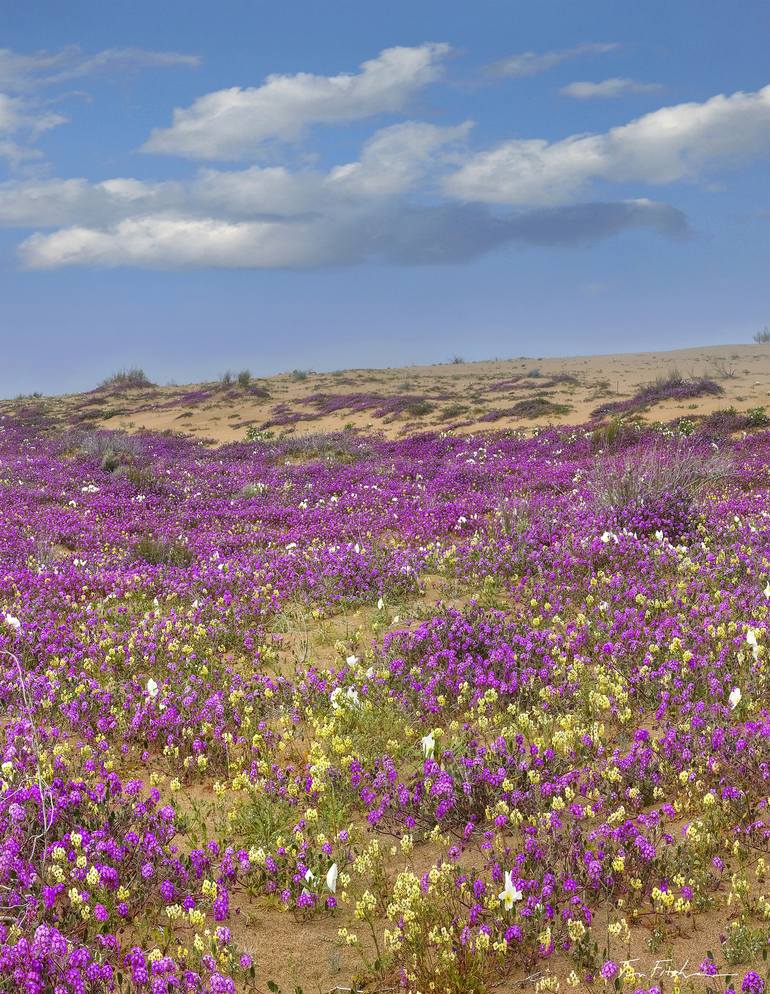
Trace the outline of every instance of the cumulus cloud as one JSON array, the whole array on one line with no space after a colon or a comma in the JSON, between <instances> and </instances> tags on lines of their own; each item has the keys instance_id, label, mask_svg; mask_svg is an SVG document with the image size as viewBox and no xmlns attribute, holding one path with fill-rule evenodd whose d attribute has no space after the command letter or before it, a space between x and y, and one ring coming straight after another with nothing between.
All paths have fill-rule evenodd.
<instances>
[{"instance_id":1,"label":"cumulus cloud","mask_svg":"<svg viewBox=\"0 0 770 994\"><path fill-rule=\"evenodd\" d=\"M145 68L192 67L199 65L200 59L196 56L173 52L151 51L138 48L110 48L88 55L77 46L69 46L56 52L41 52L25 54L6 49L0 49L0 89L12 92L21 92L50 86L104 72L122 72Z\"/></svg>"},{"instance_id":2,"label":"cumulus cloud","mask_svg":"<svg viewBox=\"0 0 770 994\"><path fill-rule=\"evenodd\" d=\"M523 77L540 74L565 62L583 56L598 55L605 54L618 48L618 43L588 42L564 49L547 51L541 53L529 51L513 55L494 63L488 67L490 73L500 76Z\"/></svg>"},{"instance_id":3,"label":"cumulus cloud","mask_svg":"<svg viewBox=\"0 0 770 994\"><path fill-rule=\"evenodd\" d=\"M612 77L599 82L575 81L561 88L560 92L564 95L579 99L614 98L629 94L639 94L659 92L663 89L662 83L647 83L623 77Z\"/></svg>"},{"instance_id":4,"label":"cumulus cloud","mask_svg":"<svg viewBox=\"0 0 770 994\"><path fill-rule=\"evenodd\" d=\"M670 239L689 235L686 217L673 207L646 196L644 186L707 178L708 171L746 162L770 151L770 86L755 92L740 92L662 108L602 133L572 135L554 142L539 138L509 140L478 152L471 148L472 122L444 125L407 120L378 129L364 142L356 159L322 168L248 162L239 167L208 163L190 177L153 182L124 176L104 180L37 178L0 182L0 226L32 230L19 249L23 264L30 268L91 266L300 268L351 265L373 260L402 265L465 262L504 246L576 246L642 229ZM257 156L271 140L295 138L312 123L344 123L403 106L414 92L439 75L447 45L425 45L415 48L386 50L351 76L274 76L252 90L221 91L244 98L232 119L226 107L220 122L205 97L177 115L171 127L150 140L224 158L249 148ZM38 107L33 121L28 95L0 98L0 140L38 133L60 122ZM620 195L606 195L610 183L626 184Z\"/></svg>"},{"instance_id":5,"label":"cumulus cloud","mask_svg":"<svg viewBox=\"0 0 770 994\"><path fill-rule=\"evenodd\" d=\"M0 183L0 227L48 227L79 224L89 228L105 226L140 215L167 213L201 218L220 217L229 220L259 216L267 220L353 208L373 210L381 203L406 194L419 185L427 191L426 176L437 176L443 167L453 164L468 135L470 123L445 127L419 122L406 122L381 129L365 142L358 160L325 171L307 169L293 171L283 166L253 166L240 170L203 169L192 180L154 183L127 178L116 178L95 184L83 179L48 179Z\"/></svg>"},{"instance_id":6,"label":"cumulus cloud","mask_svg":"<svg viewBox=\"0 0 770 994\"><path fill-rule=\"evenodd\" d=\"M718 165L737 164L770 151L770 85L757 91L715 96L702 103L685 103L659 109L602 134L574 135L554 143L539 139L505 141L493 149L477 153L445 181L445 192L457 198L489 203L542 205L562 203L584 196L592 181L637 182L657 185L696 178L702 170Z\"/></svg>"},{"instance_id":7,"label":"cumulus cloud","mask_svg":"<svg viewBox=\"0 0 770 994\"><path fill-rule=\"evenodd\" d=\"M438 79L451 46L441 43L430 43L415 47L395 47L384 50L376 57L362 63L358 73L323 76L307 73L269 75L261 86L245 88L234 87L209 93L199 98L189 107L174 110L172 126L153 130L144 147L145 151L214 160L233 160L260 153L269 141L295 141L309 125L353 122L379 114L400 111L419 90Z\"/></svg>"}]
</instances>

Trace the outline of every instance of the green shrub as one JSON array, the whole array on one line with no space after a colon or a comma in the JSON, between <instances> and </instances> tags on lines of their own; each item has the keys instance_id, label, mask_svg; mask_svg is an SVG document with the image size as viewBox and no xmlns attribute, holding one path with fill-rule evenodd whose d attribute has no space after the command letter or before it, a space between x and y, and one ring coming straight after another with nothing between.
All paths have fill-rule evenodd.
<instances>
[{"instance_id":1,"label":"green shrub","mask_svg":"<svg viewBox=\"0 0 770 994\"><path fill-rule=\"evenodd\" d=\"M770 424L770 418L765 412L764 407L757 407L751 408L747 411L746 416L748 426L753 428L760 427L765 427Z\"/></svg>"},{"instance_id":2,"label":"green shrub","mask_svg":"<svg viewBox=\"0 0 770 994\"><path fill-rule=\"evenodd\" d=\"M152 565L168 565L180 567L187 566L192 562L193 554L189 548L180 541L156 539L146 536L138 541L132 548L132 558L144 561Z\"/></svg>"},{"instance_id":3,"label":"green shrub","mask_svg":"<svg viewBox=\"0 0 770 994\"><path fill-rule=\"evenodd\" d=\"M150 387L155 385L150 380L142 369L138 367L131 367L133 368L123 369L118 371L103 381L100 386L103 388L108 387L123 389Z\"/></svg>"}]
</instances>

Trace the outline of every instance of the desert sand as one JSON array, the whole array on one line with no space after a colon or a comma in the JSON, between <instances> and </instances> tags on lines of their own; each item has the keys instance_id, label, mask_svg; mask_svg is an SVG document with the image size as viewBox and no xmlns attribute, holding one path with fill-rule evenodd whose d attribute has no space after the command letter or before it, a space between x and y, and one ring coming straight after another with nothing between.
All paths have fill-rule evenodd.
<instances>
[{"instance_id":1,"label":"desert sand","mask_svg":"<svg viewBox=\"0 0 770 994\"><path fill-rule=\"evenodd\" d=\"M132 389L102 387L86 393L1 401L0 410L9 413L33 403L45 415L61 421L112 429L175 431L219 444L244 439L249 428L278 435L287 432L324 432L348 428L376 430L391 438L428 430L530 429L547 424L586 424L600 405L625 400L646 385L676 373L687 379L707 378L717 385L721 393L685 399L670 399L650 405L638 415L648 421L665 421L685 417L699 417L730 406L741 412L770 404L770 344L708 346L666 351L545 358L535 356L382 369L357 369L329 372L299 371L261 378L255 369L248 387L239 386L237 380Z\"/></svg>"}]
</instances>

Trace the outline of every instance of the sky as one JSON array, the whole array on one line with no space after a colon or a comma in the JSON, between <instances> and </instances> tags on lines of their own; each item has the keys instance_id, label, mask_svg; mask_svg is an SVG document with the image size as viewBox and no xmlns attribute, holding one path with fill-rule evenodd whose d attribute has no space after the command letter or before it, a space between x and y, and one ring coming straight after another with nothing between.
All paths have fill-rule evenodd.
<instances>
[{"instance_id":1,"label":"sky","mask_svg":"<svg viewBox=\"0 0 770 994\"><path fill-rule=\"evenodd\" d=\"M746 341L770 321L770 62L770 5L764 0L651 0L636 4L607 0L439 0L286 0L280 5L259 0L94 2L90 0L31 0L3 6L0 34L0 332L5 344L0 395L89 389L118 368L140 366L155 382L193 382L247 367L257 376L298 368L324 370L498 357L594 354Z\"/></svg>"}]
</instances>

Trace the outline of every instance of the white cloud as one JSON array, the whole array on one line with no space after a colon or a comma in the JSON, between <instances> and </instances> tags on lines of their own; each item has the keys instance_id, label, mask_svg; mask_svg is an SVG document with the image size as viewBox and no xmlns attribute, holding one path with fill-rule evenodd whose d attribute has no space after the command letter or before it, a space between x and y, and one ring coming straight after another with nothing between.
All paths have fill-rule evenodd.
<instances>
[{"instance_id":1,"label":"white cloud","mask_svg":"<svg viewBox=\"0 0 770 994\"><path fill-rule=\"evenodd\" d=\"M451 153L446 150L464 144L472 127L472 121L453 127L444 127L418 122L406 122L382 129L366 142L363 148L360 161L335 168L329 175L328 186L342 188L359 197L382 196L403 193L411 189L428 173L437 173L444 162L451 161Z\"/></svg>"},{"instance_id":2,"label":"white cloud","mask_svg":"<svg viewBox=\"0 0 770 994\"><path fill-rule=\"evenodd\" d=\"M612 98L618 97L628 94L638 94L658 92L664 88L660 83L646 83L623 77L612 77L599 82L575 81L561 88L560 92L564 95L579 99Z\"/></svg>"},{"instance_id":3,"label":"white cloud","mask_svg":"<svg viewBox=\"0 0 770 994\"><path fill-rule=\"evenodd\" d=\"M415 207L399 201L384 210L380 207L285 219L245 221L154 215L126 219L104 230L73 225L48 235L34 234L21 245L22 262L29 268L42 269L76 265L112 267L137 266L152 268L299 268L359 264L372 258L403 265L465 262L509 243L544 246L586 244L635 228L648 228L672 237L687 233L685 217L670 206L647 201L588 204L496 215L480 205L450 205Z\"/></svg>"},{"instance_id":4,"label":"white cloud","mask_svg":"<svg viewBox=\"0 0 770 994\"><path fill-rule=\"evenodd\" d=\"M29 55L16 52L9 49L0 49L0 89L12 92L21 92L54 85L102 72L121 72L154 67L196 67L201 60L196 56L173 52L150 51L137 48L110 48L88 55L77 46L69 46L57 52L39 52Z\"/></svg>"},{"instance_id":5,"label":"white cloud","mask_svg":"<svg viewBox=\"0 0 770 994\"><path fill-rule=\"evenodd\" d=\"M174 182L152 184L131 179L117 178L94 184L82 178L72 179L51 179L20 181L8 181L0 184L0 227L52 227L80 222L91 225L110 224L121 218L141 213L162 210L183 201L182 185Z\"/></svg>"},{"instance_id":6,"label":"white cloud","mask_svg":"<svg viewBox=\"0 0 770 994\"><path fill-rule=\"evenodd\" d=\"M89 266L302 268L359 264L371 260L407 265L461 262L507 245L545 246L586 244L639 228L670 238L688 234L687 218L675 208L626 190L610 202L597 199L595 183L658 184L705 178L707 170L744 161L770 151L770 86L756 92L716 96L706 101L662 108L603 133L572 135L553 143L543 139L510 140L477 153L468 150L472 122L446 126L407 120L378 129L363 144L358 158L325 169L250 162L242 168L207 165L189 178L152 182L121 176L98 182L81 179L29 179L0 183L0 225L35 230L20 246L21 262L30 268ZM269 77L262 86L209 93L185 110L176 110L172 127L153 133L147 147L214 159L261 153L272 140L293 140L312 124L356 121L380 113L402 109L419 90L440 75L447 45L387 49L354 74L325 77L303 74ZM62 121L27 94L0 97L0 142L23 142ZM613 46L593 45L542 56L559 60ZM586 85L618 92L632 84L628 79Z\"/></svg>"},{"instance_id":7,"label":"white cloud","mask_svg":"<svg viewBox=\"0 0 770 994\"><path fill-rule=\"evenodd\" d=\"M672 237L687 229L683 216L672 208L647 201L570 206L496 214L483 206L424 202L445 167L460 153L470 125L442 128L435 125L407 122L377 131L364 146L359 160L324 172L255 166L238 171L203 170L191 180L150 183L122 177L95 184L83 179L10 182L0 185L0 226L59 228L50 234L35 233L22 244L20 254L26 267L43 269L77 265L169 268L206 267L298 268L357 264L373 258L404 265L466 261L506 244L571 245L594 241L632 228L647 228ZM424 203L411 201L415 193Z\"/></svg>"},{"instance_id":8,"label":"white cloud","mask_svg":"<svg viewBox=\"0 0 770 994\"><path fill-rule=\"evenodd\" d=\"M324 172L311 169L292 171L283 166L265 167L254 166L240 170L204 169L188 182L170 181L151 183L122 177L94 184L84 179L55 179L0 183L0 227L46 227L75 224L90 227L108 226L133 217L164 212L191 217L219 216L228 219L298 217L306 213L351 208L374 209L382 202L408 193L424 182L427 175L438 176L443 166L455 162L456 150L465 142L471 123L446 127L418 122L403 122L377 131L364 145L359 159Z\"/></svg>"},{"instance_id":9,"label":"white cloud","mask_svg":"<svg viewBox=\"0 0 770 994\"><path fill-rule=\"evenodd\" d=\"M717 95L702 103L688 103L662 108L602 134L574 135L555 143L540 139L506 141L492 149L474 155L443 183L446 192L460 199L512 205L562 203L584 196L593 180L663 184L693 179L711 166L737 164L770 151L770 85L756 92Z\"/></svg>"},{"instance_id":10,"label":"white cloud","mask_svg":"<svg viewBox=\"0 0 770 994\"><path fill-rule=\"evenodd\" d=\"M199 64L197 57L170 52L156 52L133 48L116 48L103 50L87 56L75 45L56 52L40 52L30 55L21 54L8 49L0 49L0 158L5 158L13 167L31 159L40 158L40 152L32 146L43 132L68 121L67 117L52 111L38 91L68 81L102 72L126 71L149 67L190 66Z\"/></svg>"},{"instance_id":11,"label":"white cloud","mask_svg":"<svg viewBox=\"0 0 770 994\"><path fill-rule=\"evenodd\" d=\"M548 51L540 53L529 51L513 55L497 62L489 67L489 71L495 75L522 77L540 74L564 62L583 56L605 54L618 48L618 43L608 43L593 42L580 44L566 49Z\"/></svg>"},{"instance_id":12,"label":"white cloud","mask_svg":"<svg viewBox=\"0 0 770 994\"><path fill-rule=\"evenodd\" d=\"M293 141L310 125L352 122L378 114L402 110L412 95L441 76L443 60L450 51L449 45L437 43L411 47L396 47L384 50L377 57L363 63L357 74L342 74L330 77L304 73L289 75L271 74L260 87L221 89L200 97L190 107L174 110L172 126L153 130L143 149L148 151L206 159L236 159L259 153L270 140Z\"/></svg>"},{"instance_id":13,"label":"white cloud","mask_svg":"<svg viewBox=\"0 0 770 994\"><path fill-rule=\"evenodd\" d=\"M22 98L0 92L0 157L5 159L12 165L17 165L26 160L36 158L40 155L31 145L42 133L67 121L66 117L38 106Z\"/></svg>"},{"instance_id":14,"label":"white cloud","mask_svg":"<svg viewBox=\"0 0 770 994\"><path fill-rule=\"evenodd\" d=\"M0 93L0 134L10 134L25 132L33 137L37 137L41 133L68 120L61 115L37 107L21 98Z\"/></svg>"}]
</instances>

